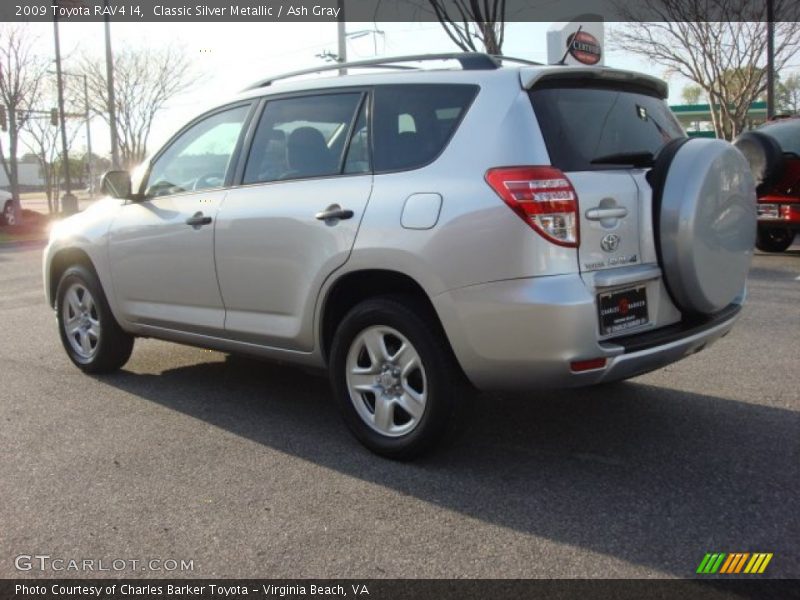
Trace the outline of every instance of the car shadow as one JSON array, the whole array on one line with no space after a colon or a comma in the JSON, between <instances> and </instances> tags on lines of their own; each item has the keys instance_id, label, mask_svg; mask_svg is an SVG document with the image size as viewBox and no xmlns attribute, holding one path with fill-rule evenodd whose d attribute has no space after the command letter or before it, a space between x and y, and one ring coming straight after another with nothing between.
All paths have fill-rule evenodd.
<instances>
[{"instance_id":1,"label":"car shadow","mask_svg":"<svg viewBox=\"0 0 800 600\"><path fill-rule=\"evenodd\" d=\"M371 455L348 435L330 398L327 380L298 368L268 364L240 357L226 357L225 361L178 368L155 375L124 372L100 379L105 383L285 453L492 524L597 552L678 576L691 576L706 551L773 552L772 576L791 570L797 576L800 503L797 492L800 469L800 417L797 412L632 382L576 390L520 395L481 395L476 399L464 433L428 458L411 463L393 462Z\"/></svg>"},{"instance_id":2,"label":"car shadow","mask_svg":"<svg viewBox=\"0 0 800 600\"><path fill-rule=\"evenodd\" d=\"M757 251L755 256L762 257L779 257L777 258L788 256L800 256L800 247L796 244L788 249L782 252L771 252Z\"/></svg>"}]
</instances>

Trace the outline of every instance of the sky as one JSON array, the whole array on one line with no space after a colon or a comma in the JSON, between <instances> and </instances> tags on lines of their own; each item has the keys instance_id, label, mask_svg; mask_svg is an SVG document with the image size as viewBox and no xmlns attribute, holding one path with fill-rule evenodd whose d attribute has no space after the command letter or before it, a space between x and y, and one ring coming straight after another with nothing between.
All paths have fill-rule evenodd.
<instances>
[{"instance_id":1,"label":"sky","mask_svg":"<svg viewBox=\"0 0 800 600\"><path fill-rule=\"evenodd\" d=\"M195 23L112 23L112 42L115 49L125 46L160 46L170 42L182 45L203 77L203 84L174 98L157 117L147 149L152 153L189 119L231 96L251 83L274 74L324 64L316 55L325 51L337 52L337 23ZM348 38L347 51L349 60L395 55L458 51L437 22L397 23L349 23L345 26L348 34L367 30L383 32ZM106 51L103 23L63 23L59 25L64 71L74 70L79 54L86 53L102 57ZM507 23L503 52L507 55L546 63L546 34L550 23ZM606 65L664 76L664 69L655 69L645 59L609 48L608 42L616 24L610 23L606 25ZM100 118L94 117L91 130L93 150L95 154L108 155L110 146L108 127ZM53 56L53 30L51 24L29 24L43 55ZM673 76L670 80L670 102L679 103L685 80ZM86 134L81 130L72 145L80 153L86 146Z\"/></svg>"}]
</instances>

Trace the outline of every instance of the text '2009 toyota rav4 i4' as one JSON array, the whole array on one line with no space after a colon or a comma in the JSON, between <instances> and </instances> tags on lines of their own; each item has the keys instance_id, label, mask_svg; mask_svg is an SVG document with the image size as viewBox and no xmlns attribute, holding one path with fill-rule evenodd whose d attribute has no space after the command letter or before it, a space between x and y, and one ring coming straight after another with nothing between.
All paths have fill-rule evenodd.
<instances>
[{"instance_id":1,"label":"text '2009 toyota rav4 i4'","mask_svg":"<svg viewBox=\"0 0 800 600\"><path fill-rule=\"evenodd\" d=\"M755 184L745 157L726 141L687 138L665 104L666 84L649 76L606 68L521 65L505 67L487 54L452 55L462 68L409 70L256 84L236 98L190 122L131 177L121 172L107 174L104 185L111 196L55 228L43 259L47 300L56 311L61 339L71 360L87 373L114 371L127 361L136 335L328 368L334 395L349 428L370 450L393 458L411 458L430 448L453 420L467 383L485 391L590 385L628 378L669 364L704 348L730 331L741 308L756 230Z\"/></svg>"}]
</instances>

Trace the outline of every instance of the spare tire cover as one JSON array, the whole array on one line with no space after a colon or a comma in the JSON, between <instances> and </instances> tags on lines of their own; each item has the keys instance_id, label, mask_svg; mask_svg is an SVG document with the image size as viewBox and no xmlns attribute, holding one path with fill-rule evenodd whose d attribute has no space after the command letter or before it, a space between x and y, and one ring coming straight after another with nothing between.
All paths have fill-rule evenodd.
<instances>
[{"instance_id":1,"label":"spare tire cover","mask_svg":"<svg viewBox=\"0 0 800 600\"><path fill-rule=\"evenodd\" d=\"M755 184L748 161L734 146L724 140L693 138L682 144L676 151L663 157L669 164L656 164L655 170L667 168L662 190L654 190L654 197L659 199L656 235L666 286L674 302L684 312L711 314L727 306L742 293L752 257L756 233L756 197Z\"/></svg>"}]
</instances>

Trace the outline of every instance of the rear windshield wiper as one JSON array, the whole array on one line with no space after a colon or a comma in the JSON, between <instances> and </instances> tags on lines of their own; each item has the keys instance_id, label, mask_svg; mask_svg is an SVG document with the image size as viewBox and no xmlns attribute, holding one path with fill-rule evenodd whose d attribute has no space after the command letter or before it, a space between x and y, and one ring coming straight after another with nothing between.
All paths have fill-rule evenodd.
<instances>
[{"instance_id":1,"label":"rear windshield wiper","mask_svg":"<svg viewBox=\"0 0 800 600\"><path fill-rule=\"evenodd\" d=\"M634 167L651 167L654 163L654 156L652 152L646 151L637 152L619 153L604 155L591 160L591 164L609 164L630 165Z\"/></svg>"}]
</instances>

